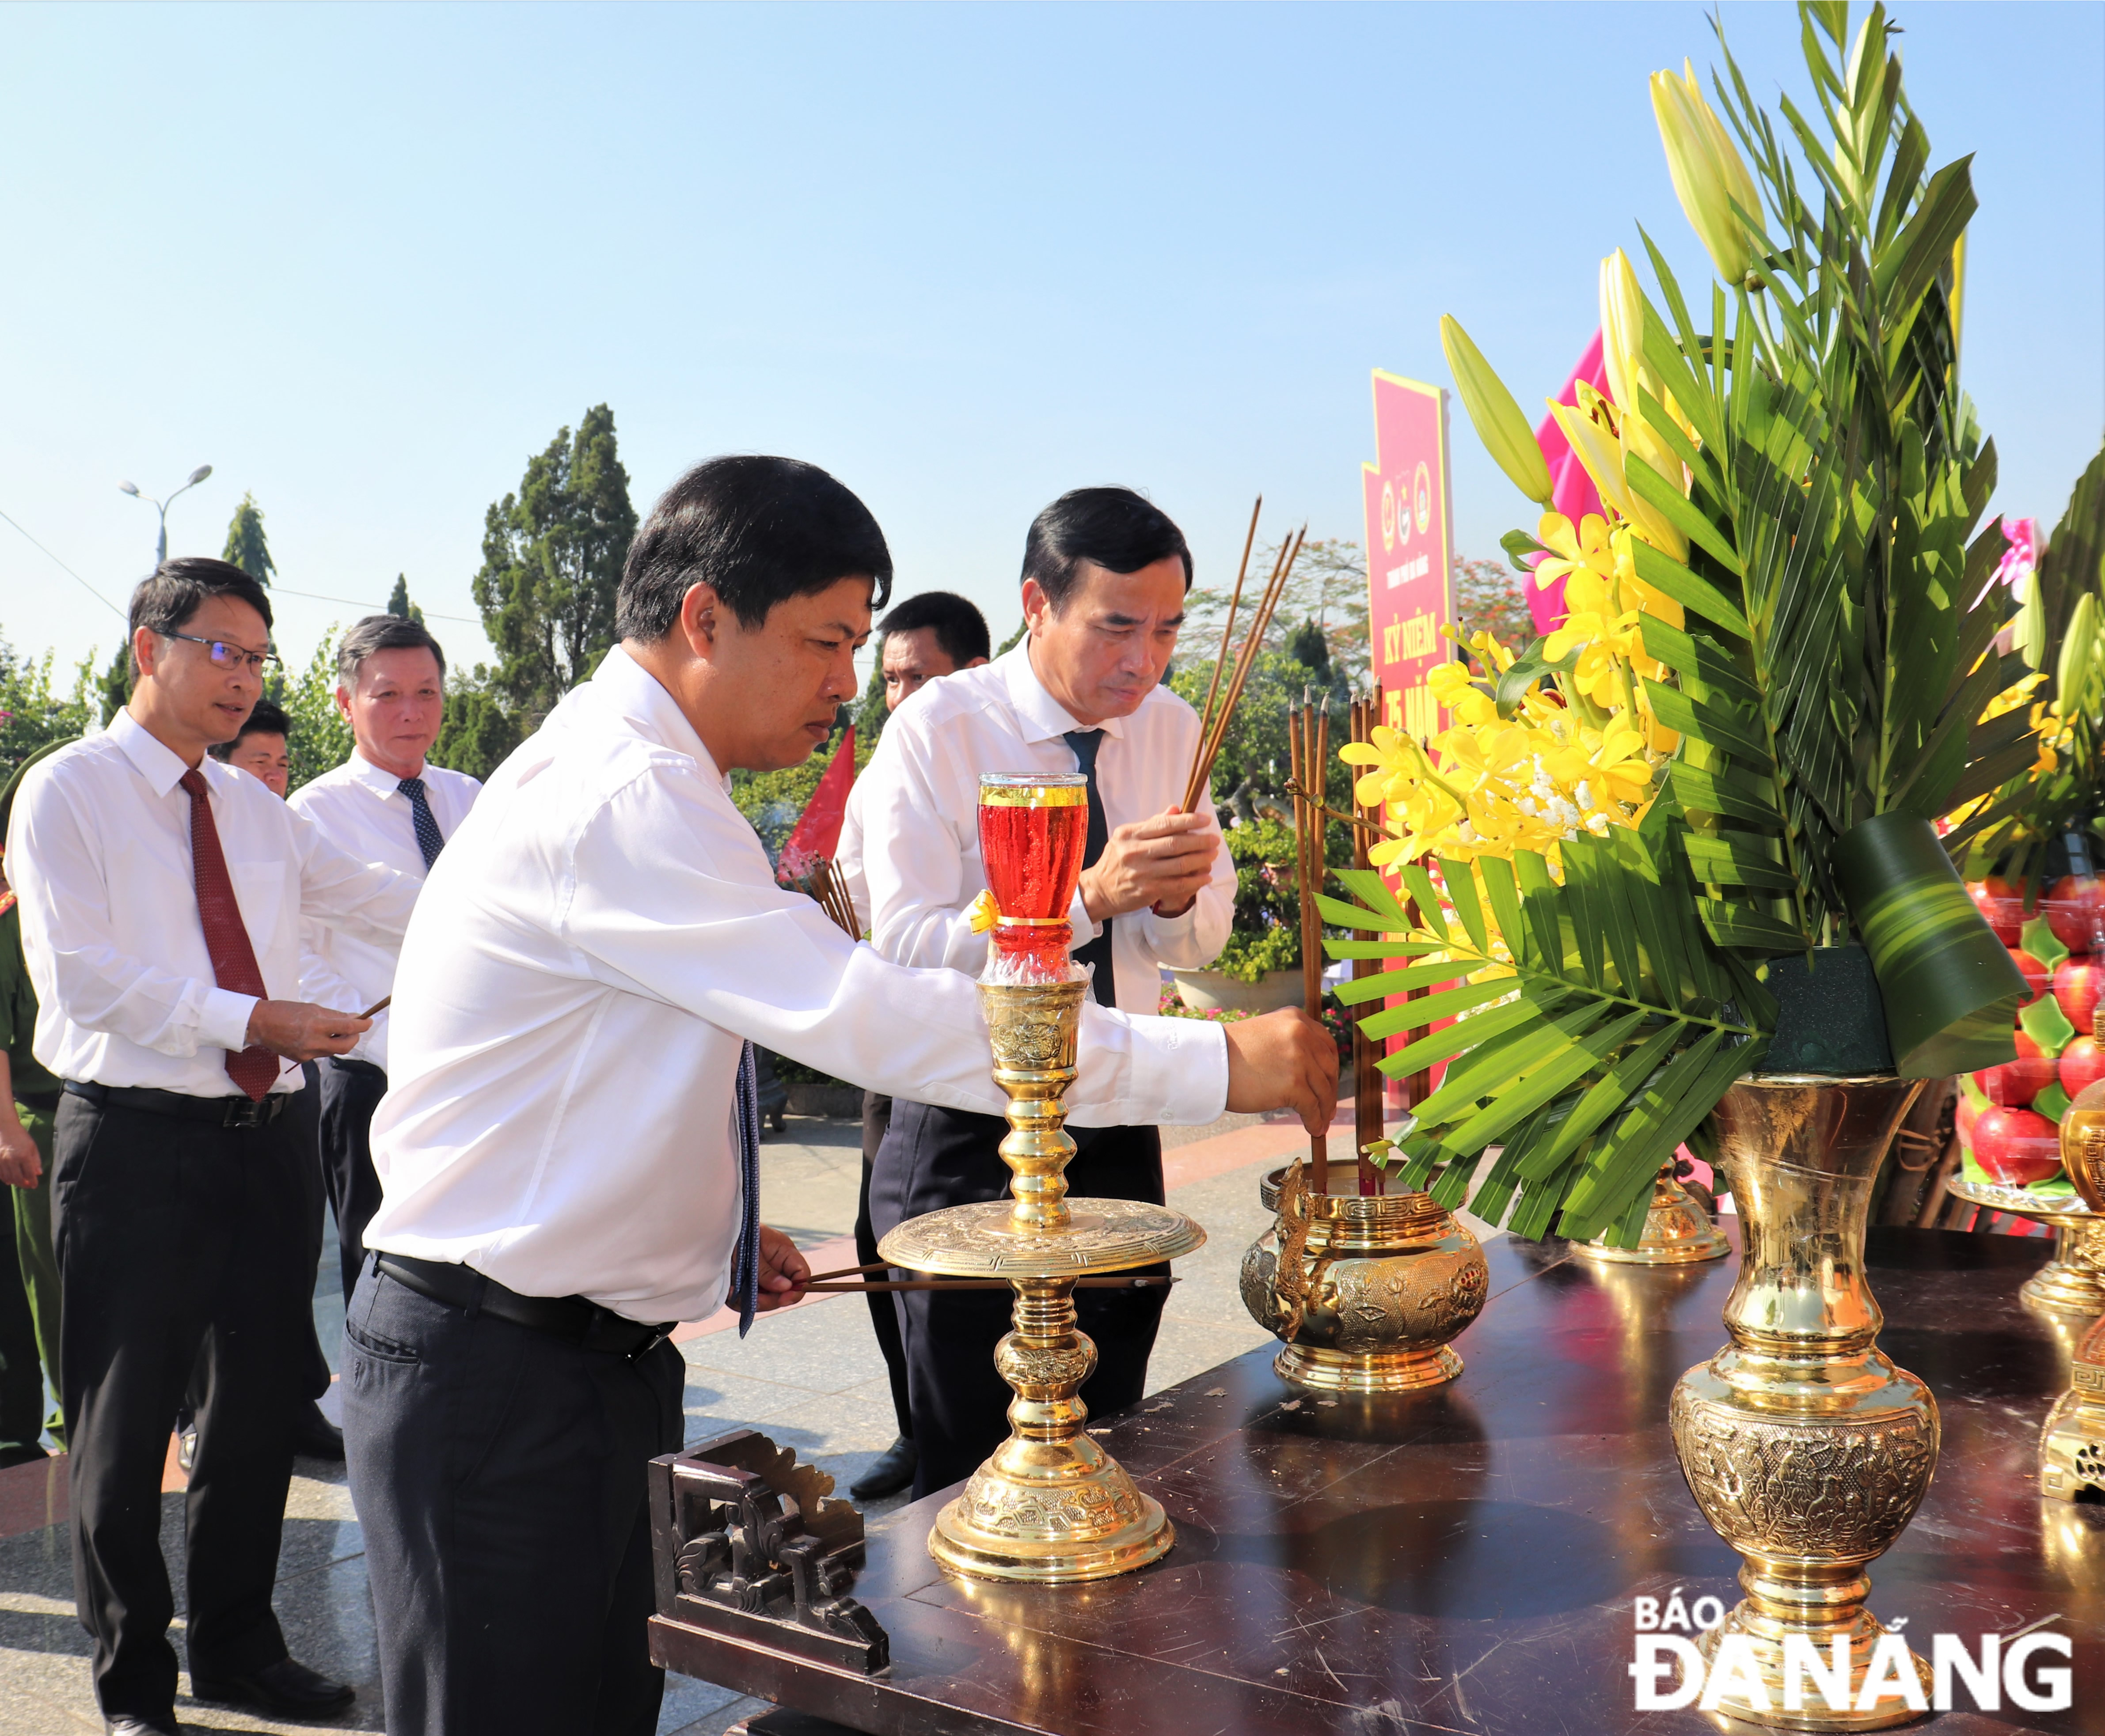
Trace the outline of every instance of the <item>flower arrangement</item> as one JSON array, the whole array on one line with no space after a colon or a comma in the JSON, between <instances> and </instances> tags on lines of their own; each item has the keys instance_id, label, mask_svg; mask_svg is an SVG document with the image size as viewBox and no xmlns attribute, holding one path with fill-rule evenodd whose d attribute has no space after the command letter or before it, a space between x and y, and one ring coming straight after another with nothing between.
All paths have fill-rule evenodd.
<instances>
[{"instance_id":1,"label":"flower arrangement","mask_svg":"<svg viewBox=\"0 0 2105 1736\"><path fill-rule=\"evenodd\" d=\"M1702 321L1647 236L1656 302L1620 252L1602 265L1602 325L1610 390L1553 409L1602 495L1606 515L1574 525L1549 511L1549 475L1516 402L1456 321L1442 335L1465 410L1509 478L1546 511L1505 548L1566 581L1571 618L1480 684L1442 676L1454 724L1428 748L1389 733L1356 752L1362 798L1390 805L1386 859L1403 896L1372 871L1341 876L1358 902L1324 901L1326 919L1379 937L1330 944L1334 956L1392 958L1402 966L1343 987L1348 1001L1427 991L1361 1022L1370 1036L1418 1033L1385 1069L1446 1069L1392 1154L1408 1183L1524 1234L1638 1239L1655 1173L1684 1140L1702 1147L1709 1114L1732 1083L1760 1066L1933 1077L2008 1060L2022 978L1965 894L1932 822L2021 773L2038 758L2028 710L1989 711L2024 669L1994 645L2016 601L1991 583L2006 539L1982 518L1996 465L1956 378L1959 248L1975 203L1964 159L1929 172L1930 142L1906 94L1883 5L1851 37L1847 4L1802 8L1810 108L1783 99L1781 121L1756 106L1727 47L1712 109L1690 71L1654 76L1653 104L1682 206L1718 270ZM1805 1022L1816 971L1822 990L1860 978L1873 1009L1843 1043ZM1482 1154L1503 1149L1470 1192Z\"/></svg>"}]
</instances>

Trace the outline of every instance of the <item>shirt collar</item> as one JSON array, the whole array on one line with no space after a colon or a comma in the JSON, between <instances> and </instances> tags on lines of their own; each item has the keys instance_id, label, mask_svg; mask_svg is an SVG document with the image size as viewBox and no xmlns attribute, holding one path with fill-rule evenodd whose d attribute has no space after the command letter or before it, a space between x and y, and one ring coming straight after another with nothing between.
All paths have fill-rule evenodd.
<instances>
[{"instance_id":1,"label":"shirt collar","mask_svg":"<svg viewBox=\"0 0 2105 1736\"><path fill-rule=\"evenodd\" d=\"M694 758L713 774L718 774L712 756L677 703L659 681L618 644L610 649L588 684L597 696L610 703L643 738Z\"/></svg>"},{"instance_id":2,"label":"shirt collar","mask_svg":"<svg viewBox=\"0 0 2105 1736\"><path fill-rule=\"evenodd\" d=\"M118 747L158 797L164 797L177 785L188 768L175 752L154 736L126 708L120 708L105 732Z\"/></svg>"},{"instance_id":3,"label":"shirt collar","mask_svg":"<svg viewBox=\"0 0 2105 1736\"><path fill-rule=\"evenodd\" d=\"M382 797L391 797L399 793L401 780L396 774L377 766L365 758L355 747L346 765L347 777L352 781Z\"/></svg>"},{"instance_id":4,"label":"shirt collar","mask_svg":"<svg viewBox=\"0 0 2105 1736\"><path fill-rule=\"evenodd\" d=\"M997 661L1026 743L1038 743L1091 727L1080 723L1051 694L1037 676L1030 659L1030 637L1027 635ZM1108 738L1122 739L1124 718L1106 718L1099 726Z\"/></svg>"}]
</instances>

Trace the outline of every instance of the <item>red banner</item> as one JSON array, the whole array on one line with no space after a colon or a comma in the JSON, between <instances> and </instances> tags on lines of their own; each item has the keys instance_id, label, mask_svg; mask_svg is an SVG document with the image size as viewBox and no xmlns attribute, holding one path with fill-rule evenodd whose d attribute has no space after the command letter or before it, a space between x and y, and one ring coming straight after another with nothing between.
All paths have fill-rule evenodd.
<instances>
[{"instance_id":1,"label":"red banner","mask_svg":"<svg viewBox=\"0 0 2105 1736\"><path fill-rule=\"evenodd\" d=\"M854 726L851 724L845 730L834 756L784 847L778 864L778 878L786 881L802 879L813 872L821 859L831 859L838 848L847 797L856 776Z\"/></svg>"},{"instance_id":2,"label":"red banner","mask_svg":"<svg viewBox=\"0 0 2105 1736\"><path fill-rule=\"evenodd\" d=\"M1454 655L1454 647L1440 632L1453 618L1450 591L1451 548L1444 389L1376 371L1372 374L1378 459L1363 468L1373 673L1383 696L1384 721L1428 743L1445 724L1426 682L1432 669Z\"/></svg>"}]
</instances>

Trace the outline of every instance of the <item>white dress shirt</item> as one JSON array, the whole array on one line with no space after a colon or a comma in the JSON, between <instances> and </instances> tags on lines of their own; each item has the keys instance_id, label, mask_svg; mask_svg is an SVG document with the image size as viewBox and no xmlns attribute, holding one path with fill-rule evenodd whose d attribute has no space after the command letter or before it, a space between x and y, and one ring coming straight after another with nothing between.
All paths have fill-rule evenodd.
<instances>
[{"instance_id":1,"label":"white dress shirt","mask_svg":"<svg viewBox=\"0 0 2105 1736\"><path fill-rule=\"evenodd\" d=\"M7 838L7 868L20 895L25 953L40 1005L33 1052L61 1078L220 1098L235 1094L223 1051L243 1048L255 997L218 987L202 929L191 859L191 797L177 786L186 768L176 754L123 711L105 732L56 753L30 770L18 795ZM338 850L258 779L207 756L199 768L244 924L270 998L299 1000L302 917L343 929L378 945L399 943L417 895L414 881ZM298 1090L301 1069L287 1066L273 1089Z\"/></svg>"},{"instance_id":2,"label":"white dress shirt","mask_svg":"<svg viewBox=\"0 0 2105 1736\"><path fill-rule=\"evenodd\" d=\"M704 1318L722 1304L740 1216L733 1086L744 1038L874 1088L990 1114L1002 1109L974 984L952 971L905 973L843 935L811 899L777 887L763 849L683 712L655 679L619 646L501 768L433 868L404 944L396 977L390 1088L373 1119L371 1142L386 1198L364 1234L369 1247L470 1265L522 1294L585 1296L638 1321ZM1089 1008L1071 1103L1100 1122L1212 1121L1225 1105L1227 1053L1218 1028L1184 1020L1137 1020Z\"/></svg>"},{"instance_id":3,"label":"white dress shirt","mask_svg":"<svg viewBox=\"0 0 2105 1736\"><path fill-rule=\"evenodd\" d=\"M412 806L396 774L376 767L355 749L345 762L293 792L288 801L331 841L361 860L385 864L422 883L427 871L414 830ZM391 994L399 948L378 945L340 930L312 924L304 937L307 955L302 964L303 997L317 1004L359 1013ZM443 839L451 840L472 808L481 783L464 774L427 764L421 774L427 802ZM386 1069L390 1012L382 1011L352 1051L354 1057Z\"/></svg>"},{"instance_id":4,"label":"white dress shirt","mask_svg":"<svg viewBox=\"0 0 2105 1736\"><path fill-rule=\"evenodd\" d=\"M980 854L977 814L981 773L1075 773L1079 767L1064 734L1083 727L1047 691L1031 667L1029 636L995 661L929 681L892 714L847 808L839 855L877 950L899 964L947 967L977 976L984 966L989 937L972 931L969 908L987 883ZM1097 765L1097 783L1110 828L1151 818L1180 801L1200 732L1195 710L1166 686L1156 686L1130 716L1106 720ZM1201 969L1218 955L1231 931L1236 886L1233 864L1223 844L1191 910L1167 919L1146 908L1113 918L1111 953L1118 1007L1151 1014L1159 1004L1161 966ZM1078 890L1070 913L1077 948L1098 935ZM1211 792L1202 796L1200 811L1213 818Z\"/></svg>"}]
</instances>

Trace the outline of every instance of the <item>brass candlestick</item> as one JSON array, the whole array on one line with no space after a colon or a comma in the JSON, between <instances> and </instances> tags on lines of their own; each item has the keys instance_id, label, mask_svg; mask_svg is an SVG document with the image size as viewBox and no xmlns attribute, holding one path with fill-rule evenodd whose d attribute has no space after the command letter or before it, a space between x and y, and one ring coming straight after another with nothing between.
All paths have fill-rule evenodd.
<instances>
[{"instance_id":1,"label":"brass candlestick","mask_svg":"<svg viewBox=\"0 0 2105 1736\"><path fill-rule=\"evenodd\" d=\"M1064 1171L1076 1147L1064 1129L1066 1089L1075 1080L1082 1006L1090 980L1070 960L1069 917L1084 856L1088 797L1084 774L982 774L979 829L993 941L979 988L1010 1129L998 1149L1012 1171L1011 1198L949 1207L898 1225L878 1245L888 1265L948 1276L1008 1279L1016 1292L1012 1330L996 1346L995 1365L1016 1395L1007 1411L1012 1432L940 1513L927 1542L931 1555L948 1569L990 1579L1058 1584L1111 1577L1159 1559L1175 1542L1167 1515L1084 1430L1088 1410L1077 1395L1097 1363L1094 1344L1077 1329L1072 1292L1077 1279L1162 1262L1203 1246L1205 1234L1190 1217L1145 1201L1067 1198Z\"/></svg>"},{"instance_id":2,"label":"brass candlestick","mask_svg":"<svg viewBox=\"0 0 2105 1736\"><path fill-rule=\"evenodd\" d=\"M1731 1250L1728 1240L1696 1199L1681 1185L1675 1173L1675 1163L1670 1161L1658 1171L1647 1212L1645 1230L1637 1247L1629 1249L1611 1244L1605 1235L1572 1244L1572 1252L1595 1261L1651 1265L1691 1264L1723 1257Z\"/></svg>"}]
</instances>

